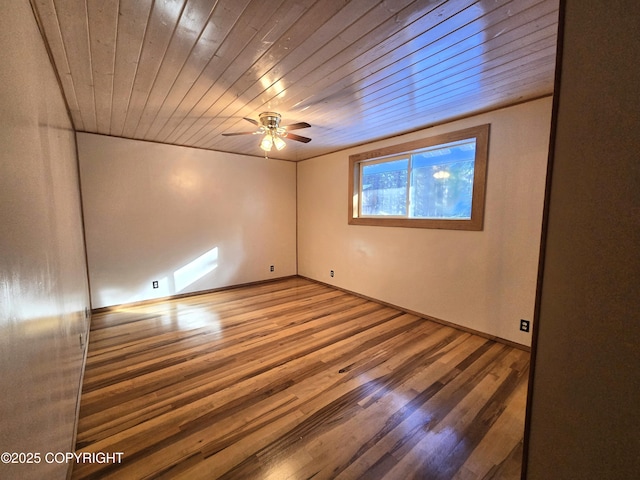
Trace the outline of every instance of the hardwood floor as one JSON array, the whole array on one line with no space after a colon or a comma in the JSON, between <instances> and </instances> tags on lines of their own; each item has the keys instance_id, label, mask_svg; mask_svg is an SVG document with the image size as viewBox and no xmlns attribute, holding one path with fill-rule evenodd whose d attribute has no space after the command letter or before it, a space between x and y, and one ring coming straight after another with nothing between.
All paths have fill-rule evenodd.
<instances>
[{"instance_id":1,"label":"hardwood floor","mask_svg":"<svg viewBox=\"0 0 640 480\"><path fill-rule=\"evenodd\" d=\"M354 478L377 479L519 479L529 353L430 321L305 279L291 278L278 281L93 315L77 438L77 452L122 452L121 462L75 464L72 478L297 479Z\"/></svg>"}]
</instances>

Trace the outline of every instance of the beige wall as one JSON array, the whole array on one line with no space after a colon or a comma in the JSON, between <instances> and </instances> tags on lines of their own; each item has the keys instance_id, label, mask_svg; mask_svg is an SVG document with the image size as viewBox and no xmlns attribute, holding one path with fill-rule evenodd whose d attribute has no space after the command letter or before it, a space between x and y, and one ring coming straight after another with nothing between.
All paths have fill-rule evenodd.
<instances>
[{"instance_id":1,"label":"beige wall","mask_svg":"<svg viewBox=\"0 0 640 480\"><path fill-rule=\"evenodd\" d=\"M296 202L296 163L144 142L78 132L78 142L92 300L94 308L128 303L178 294L200 291L296 274L296 241L295 222ZM159 281L159 289L152 289L153 280ZM272 264L276 271L269 272Z\"/></svg>"},{"instance_id":2,"label":"beige wall","mask_svg":"<svg viewBox=\"0 0 640 480\"><path fill-rule=\"evenodd\" d=\"M551 98L547 98L481 115L396 138L301 162L298 167L298 270L299 274L472 329L526 345L530 345L530 334L519 332L519 320L533 317L550 124ZM348 155L485 123L491 123L491 129L484 231L479 232L347 225ZM335 278L329 276L330 270L335 270Z\"/></svg>"},{"instance_id":3,"label":"beige wall","mask_svg":"<svg viewBox=\"0 0 640 480\"><path fill-rule=\"evenodd\" d=\"M637 59L640 48L640 5L635 1L606 2L567 0L564 39L553 158L547 234L531 395L527 478L531 480L564 479L596 480L638 478L640 474L640 197L640 64Z\"/></svg>"},{"instance_id":4,"label":"beige wall","mask_svg":"<svg viewBox=\"0 0 640 480\"><path fill-rule=\"evenodd\" d=\"M85 341L88 324L84 311L89 306L74 133L28 0L4 2L0 23L0 393L0 452L34 452L69 451L73 449L74 425L84 351L80 342ZM67 465L46 463L43 458L40 464L18 465L0 463L0 478L65 478Z\"/></svg>"}]
</instances>

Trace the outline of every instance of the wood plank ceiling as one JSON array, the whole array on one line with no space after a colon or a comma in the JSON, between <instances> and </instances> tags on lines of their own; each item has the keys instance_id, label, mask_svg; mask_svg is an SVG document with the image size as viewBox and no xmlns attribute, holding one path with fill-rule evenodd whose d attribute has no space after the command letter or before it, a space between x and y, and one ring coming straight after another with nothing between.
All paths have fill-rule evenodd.
<instances>
[{"instance_id":1,"label":"wood plank ceiling","mask_svg":"<svg viewBox=\"0 0 640 480\"><path fill-rule=\"evenodd\" d=\"M256 130L243 116L257 120L260 112L273 111L282 114L284 124L308 122L312 127L294 132L313 139L306 144L288 140L286 149L270 152L269 157L300 160L551 94L553 89L559 0L268 0L31 0L60 78L76 131L86 132L251 155L263 155L257 136L221 136L225 133Z\"/></svg>"}]
</instances>

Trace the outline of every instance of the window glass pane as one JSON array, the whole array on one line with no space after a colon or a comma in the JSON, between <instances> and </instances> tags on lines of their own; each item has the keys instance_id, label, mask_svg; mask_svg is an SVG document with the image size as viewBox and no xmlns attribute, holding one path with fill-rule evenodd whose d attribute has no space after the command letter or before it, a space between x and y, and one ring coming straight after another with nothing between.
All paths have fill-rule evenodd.
<instances>
[{"instance_id":1,"label":"window glass pane","mask_svg":"<svg viewBox=\"0 0 640 480\"><path fill-rule=\"evenodd\" d=\"M363 164L361 177L362 181L362 192L361 215L385 215L394 216L398 215L407 216L407 192L409 159L401 159L392 161L369 164Z\"/></svg>"},{"instance_id":2,"label":"window glass pane","mask_svg":"<svg viewBox=\"0 0 640 480\"><path fill-rule=\"evenodd\" d=\"M486 178L489 147L490 125L486 124L355 154L349 156L349 185L348 224L353 225L423 228L482 231L484 223Z\"/></svg>"},{"instance_id":3,"label":"window glass pane","mask_svg":"<svg viewBox=\"0 0 640 480\"><path fill-rule=\"evenodd\" d=\"M475 139L419 153L412 156L413 165L411 183L411 208L409 216L413 218L456 219L471 219L471 214L475 159Z\"/></svg>"}]
</instances>

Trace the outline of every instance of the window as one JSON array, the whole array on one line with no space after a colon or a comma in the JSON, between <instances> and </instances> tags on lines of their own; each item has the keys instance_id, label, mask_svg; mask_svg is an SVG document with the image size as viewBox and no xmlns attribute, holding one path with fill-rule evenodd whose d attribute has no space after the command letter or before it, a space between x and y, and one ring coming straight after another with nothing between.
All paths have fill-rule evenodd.
<instances>
[{"instance_id":1,"label":"window","mask_svg":"<svg viewBox=\"0 0 640 480\"><path fill-rule=\"evenodd\" d=\"M488 152L489 124L434 137L350 156L349 205L349 224L361 225L392 226L449 229L482 230L483 222L485 183Z\"/></svg>"}]
</instances>

